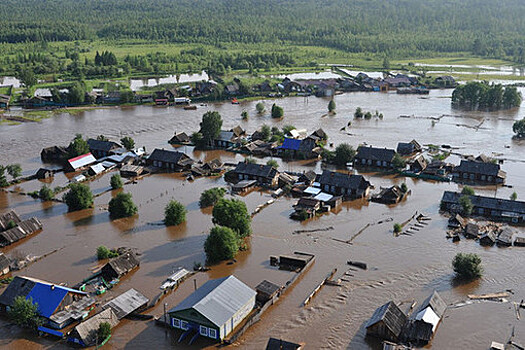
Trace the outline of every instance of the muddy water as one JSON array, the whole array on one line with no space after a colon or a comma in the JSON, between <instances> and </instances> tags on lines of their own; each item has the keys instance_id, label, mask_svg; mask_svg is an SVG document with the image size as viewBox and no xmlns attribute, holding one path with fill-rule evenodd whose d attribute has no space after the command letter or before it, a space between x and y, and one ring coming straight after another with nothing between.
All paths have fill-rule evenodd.
<instances>
[{"instance_id":1,"label":"muddy water","mask_svg":"<svg viewBox=\"0 0 525 350\"><path fill-rule=\"evenodd\" d=\"M338 213L330 213L302 224L289 220L293 199L281 198L254 217L249 251L240 254L235 264L218 266L195 277L199 286L208 279L233 273L253 288L264 279L283 284L291 274L270 268L268 256L297 251L313 252L316 256L315 264L268 314L237 343L241 348L262 349L269 336L305 342L308 349L377 349L380 344L364 337L364 324L378 306L391 299L410 305L414 299L421 300L436 288L450 305L465 299L467 294L513 289L517 302L525 297L525 287L522 282L525 269L524 248L483 248L471 240L454 244L445 239L446 219L438 214L438 204L444 190L457 190L457 185L405 179L412 193L407 201L393 207L360 201L346 203ZM464 154L493 153L508 159L503 165L514 188L476 189L479 193L507 197L514 191L525 197L524 146L511 140L513 119L522 118L522 111L494 113L463 113L450 109L450 90L435 90L426 98L388 93L355 93L336 96L337 115L325 116L328 100L315 98L289 98L275 101L285 109L285 120L272 120L268 115L258 116L255 111L256 101L233 105L227 103L200 107L195 112L176 108L137 107L101 109L85 112L77 116L59 115L41 122L0 127L0 164L20 162L28 175L42 166L38 154L42 147L67 143L78 132L91 137L101 134L117 139L125 135L133 136L138 146L171 148L166 142L176 130L190 132L197 128L202 114L208 110L220 111L227 129L239 124L251 133L264 123L280 126L291 124L310 131L322 127L330 135L329 143L347 142L355 146L362 143L394 148L399 140L409 141L413 138L424 144L449 144ZM97 264L94 254L98 245L136 247L142 252L140 268L127 277L113 290L102 297L102 301L119 294L132 287L154 299L164 278L180 265L189 268L205 259L202 245L212 224L210 210L199 210L198 198L203 189L225 185L222 178L199 179L191 183L176 175L155 175L124 187L124 191L131 193L139 208L139 216L110 222L105 207L115 192L106 192L96 198L94 209L70 214L61 203L44 203L13 193L0 193L0 211L12 207L23 217L38 216L44 224L44 231L2 251L9 255L32 254L39 255L60 249L25 269L20 274L73 285L88 275ZM516 320L511 304L482 303L449 310L430 346L435 349L486 349L492 340L505 341L514 325L517 338L525 341L525 326ZM167 333L150 322L124 321L116 330L106 349L123 349L189 347L176 343L177 334ZM457 252L477 252L483 259L485 274L479 282L460 286L453 283L450 261ZM30 336L0 321L0 348L19 349L61 348L67 345ZM347 240L367 224L391 218L395 222L404 222L417 210L432 216L430 225L412 236L392 237L392 222L371 225L349 245L336 240ZM302 308L302 302L331 269L337 268L340 274L347 270L346 260L367 261L369 271L353 271L342 287L325 286L308 307ZM174 197L188 207L187 222L181 226L167 228L161 225L163 207ZM220 157L224 162L236 162L244 157L224 152L194 152L189 146L180 148L199 160ZM194 283L190 280L163 301L170 308L192 292ZM385 114L383 119L353 121L352 113L357 106ZM242 197L251 211L271 198L268 193L254 192ZM281 169L299 171L307 169L321 170L320 164L305 161L281 163ZM400 182L404 179L365 173L376 188ZM108 189L111 172L89 183L94 193L102 193ZM333 225L334 230L308 234L293 234L293 230L322 228ZM41 188L39 180L18 185L20 191L30 191ZM60 174L49 185L63 185L68 179ZM209 342L199 339L193 348L213 346ZM162 303L149 313L162 316ZM242 121L240 115L243 110L249 111L249 121ZM430 116L448 115L433 125ZM274 101L266 100L267 110ZM478 125L482 126L477 130L467 127ZM415 118L398 118L409 114Z\"/></svg>"}]
</instances>

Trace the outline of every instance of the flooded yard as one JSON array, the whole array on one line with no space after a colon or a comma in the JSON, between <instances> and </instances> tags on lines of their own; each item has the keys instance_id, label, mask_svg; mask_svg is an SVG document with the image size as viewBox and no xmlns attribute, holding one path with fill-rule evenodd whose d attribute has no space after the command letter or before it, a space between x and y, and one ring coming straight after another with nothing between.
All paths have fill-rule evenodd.
<instances>
[{"instance_id":1,"label":"flooded yard","mask_svg":"<svg viewBox=\"0 0 525 350\"><path fill-rule=\"evenodd\" d=\"M372 173L362 173L376 188L406 182L412 192L406 201L394 206L359 200L344 203L339 213L331 212L302 223L288 219L296 199L280 198L253 217L249 251L239 253L235 264L223 263L195 276L198 287L207 280L233 274L252 288L264 279L283 284L292 274L270 267L269 256L301 251L315 254L316 262L263 318L233 345L248 349L263 349L269 336L306 343L306 349L380 349L380 343L365 337L365 324L376 308L390 300L410 305L414 299L421 301L434 290L439 291L446 303L451 305L467 299L468 294L513 290L513 301L524 299L525 247L486 248L471 240L453 243L445 237L447 218L439 214L439 202L444 190L461 190L456 183L439 183ZM507 184L514 187L474 188L478 194L508 198L515 190L520 200L525 195L524 144L512 140L512 123L524 115L520 110L489 113L456 111L450 108L451 90L431 90L429 97L367 92L349 93L335 96L337 115L326 116L329 99L306 97L263 100L268 111L274 102L284 108L285 116L281 121L256 113L255 106L258 101L213 104L193 110L171 107L140 106L91 110L74 115L60 114L40 122L0 127L0 164L21 163L25 175L33 174L42 165L39 154L43 147L68 144L77 132L91 138L102 134L114 140L131 135L137 145L151 151L155 148L173 148L167 143L175 131L190 133L198 129L202 114L209 110L217 110L223 118L223 130L240 125L250 134L264 124L280 126L290 124L310 132L320 128L327 132L329 145L346 142L355 147L363 143L380 147L396 148L397 143L415 139L421 144L450 145L456 153L477 155L481 153L505 159L501 168L507 172ZM205 189L226 185L222 177L199 178L192 183L175 174L151 175L123 188L132 195L140 213L133 218L110 221L106 206L117 191L108 191L111 171L88 183L96 195L95 208L69 214L64 203L44 203L19 194L0 192L0 213L12 208L23 218L38 217L44 225L43 231L14 245L0 249L8 255L29 254L40 255L59 250L16 273L72 286L88 276L98 264L95 254L97 246L137 248L141 253L141 267L124 278L115 288L101 297L102 302L133 287L152 300L160 293L159 286L179 265L191 270L195 262L204 263L203 243L212 225L210 209L199 209L199 195ZM428 349L486 349L492 340L506 342L514 326L517 340L525 341L525 324L517 320L511 303L486 302L448 309ZM154 325L153 321L126 321L117 327L106 349L173 348L215 347L201 337L192 347L175 342L179 336ZM26 334L0 320L0 347L11 349L68 348L67 344ZM454 284L451 260L457 252L474 252L481 256L485 272L480 280L464 285ZM341 287L325 286L306 308L302 306L304 300L332 268L338 268L338 277L348 270L347 260L367 262L368 270L353 271ZM393 237L392 222L404 222L418 210L432 218L428 226L411 236ZM188 209L187 222L177 227L160 226L164 208L172 198L182 202ZM225 163L237 163L245 156L221 151L203 152L184 146L179 149L195 159L212 159L218 157ZM193 291L193 282L189 280L147 314L161 316L164 302L170 309ZM321 163L309 161L284 162L277 158L281 170L297 171L312 170L321 171ZM241 197L251 211L271 198L270 193L255 191ZM373 113L377 110L384 115L384 119L354 120L353 114L357 106ZM27 192L39 189L42 183L35 179L9 189ZM69 179L60 174L47 183L52 187L64 185ZM348 245L340 241L349 239L368 224L372 224ZM321 229L331 226L333 230L297 234L293 231ZM240 113L246 109L249 120L242 120ZM442 116L438 121L429 118Z\"/></svg>"}]
</instances>

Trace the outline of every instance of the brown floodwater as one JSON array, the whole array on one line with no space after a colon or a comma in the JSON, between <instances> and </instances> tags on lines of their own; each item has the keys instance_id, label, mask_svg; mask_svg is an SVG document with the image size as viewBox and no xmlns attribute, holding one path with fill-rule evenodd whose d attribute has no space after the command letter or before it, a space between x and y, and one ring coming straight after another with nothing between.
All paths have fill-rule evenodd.
<instances>
[{"instance_id":1,"label":"brown floodwater","mask_svg":"<svg viewBox=\"0 0 525 350\"><path fill-rule=\"evenodd\" d=\"M412 193L408 200L395 206L358 201L344 203L341 210L301 223L289 219L294 199L280 198L253 218L249 251L240 253L234 265L222 264L195 276L199 286L208 279L233 274L252 287L265 279L278 283L286 282L292 274L269 267L269 256L299 251L316 254L316 262L266 315L233 345L247 349L263 349L269 336L306 343L306 349L380 349L380 343L365 337L364 325L377 307L392 299L408 306L415 300L421 301L434 290L438 290L449 305L466 300L467 294L514 290L513 302L525 298L525 248L484 248L470 239L454 244L445 238L447 220L438 213L438 204L444 190L458 190L458 184L429 182L408 178L406 182ZM398 141L409 141L414 138L423 144L450 144L459 153L496 155L507 160L502 165L513 188L475 188L478 193L508 198L513 191L525 197L524 145L511 139L513 120L524 117L520 110L492 113L454 111L450 106L450 90L433 90L428 97L379 93L352 93L335 96L337 115L326 116L328 100L313 97L284 98L275 101L286 110L283 121L257 115L254 101L234 105L227 103L201 106L193 112L174 107L163 108L144 106L92 110L73 116L62 114L39 122L0 127L0 164L21 163L25 174L32 174L42 165L39 154L43 147L66 144L78 133L91 137L103 134L114 139L131 135L138 146L172 148L167 142L175 131L191 132L197 129L202 115L206 110L217 110L222 114L224 129L240 125L251 133L265 123L280 126L290 124L310 132L320 127L329 134L329 143L347 142L356 147L361 143L395 148ZM134 218L110 221L105 207L116 191L108 191L111 171L88 183L97 196L94 209L71 213L63 203L44 203L16 193L0 193L0 211L14 208L24 219L36 215L44 225L43 231L30 238L1 250L8 255L43 254L58 251L16 273L59 283L75 284L88 276L98 264L94 252L99 245L135 247L142 253L140 268L124 278L115 288L100 298L102 302L133 287L152 299L158 295L160 283L177 267L193 268L194 262L204 262L203 243L212 224L210 210L201 210L197 203L203 189L227 185L222 178L202 178L189 182L175 174L153 175L123 188L132 194L140 213ZM493 339L505 343L514 326L517 340L525 341L525 325L517 320L512 304L487 302L449 309L429 347L433 349L485 349ZM200 338L192 347L176 342L178 336L148 322L126 320L116 328L106 349L177 348L195 348L214 347L212 343ZM50 339L34 337L0 319L0 348L12 349L66 348L67 344ZM460 286L453 282L450 263L456 252L474 252L481 255L485 271L484 277L475 283ZM372 225L353 240L353 245L343 243L368 224L391 218L395 222L404 222L417 211L424 212L432 218L429 225L412 236L393 237L391 221ZM368 271L350 271L342 287L325 286L307 307L302 306L304 299L334 267L340 277L347 269L346 260L364 261L369 265ZM188 209L187 222L177 227L162 227L163 208L172 198L181 201ZM163 302L171 308L192 292L194 283L190 279L148 313L162 316ZM191 147L180 148L196 159L216 159L233 163L243 159L242 155L219 151L195 153ZM310 169L321 171L321 164L309 161L278 162L281 170L300 171ZM255 191L241 197L251 211L271 198L269 193ZM403 178L365 172L375 188L403 182ZM352 120L356 106L383 113L384 119ZM38 190L43 183L34 179L12 189L25 192ZM66 184L69 178L60 174L47 183L53 187ZM323 228L333 226L334 230L311 233L293 234L294 230ZM251 117L244 122L240 115L245 109ZM434 123L426 117L446 116ZM268 110L274 101L264 100ZM412 115L418 118L399 118L400 115ZM479 129L468 128L482 123ZM458 156L449 159L458 163Z\"/></svg>"}]
</instances>

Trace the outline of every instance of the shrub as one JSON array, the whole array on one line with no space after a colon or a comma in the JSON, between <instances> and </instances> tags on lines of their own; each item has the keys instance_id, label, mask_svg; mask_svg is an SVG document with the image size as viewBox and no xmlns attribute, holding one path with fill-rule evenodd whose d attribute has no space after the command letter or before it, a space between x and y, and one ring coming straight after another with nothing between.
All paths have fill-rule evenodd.
<instances>
[{"instance_id":1,"label":"shrub","mask_svg":"<svg viewBox=\"0 0 525 350\"><path fill-rule=\"evenodd\" d=\"M118 193L117 196L111 199L108 206L109 214L111 219L116 219L128 217L132 216L136 214L138 210L136 206L132 200L132 195L129 193Z\"/></svg>"},{"instance_id":2,"label":"shrub","mask_svg":"<svg viewBox=\"0 0 525 350\"><path fill-rule=\"evenodd\" d=\"M97 331L97 334L99 342L103 342L106 339L111 335L111 327L110 323L106 322L103 322L99 324L99 327Z\"/></svg>"},{"instance_id":3,"label":"shrub","mask_svg":"<svg viewBox=\"0 0 525 350\"><path fill-rule=\"evenodd\" d=\"M16 180L17 178L21 176L22 172L22 168L20 164L11 164L6 167L7 172L12 178Z\"/></svg>"},{"instance_id":4,"label":"shrub","mask_svg":"<svg viewBox=\"0 0 525 350\"><path fill-rule=\"evenodd\" d=\"M341 166L346 166L347 163L352 162L354 158L356 153L352 146L346 143L342 143L336 147L334 158L334 163Z\"/></svg>"},{"instance_id":5,"label":"shrub","mask_svg":"<svg viewBox=\"0 0 525 350\"><path fill-rule=\"evenodd\" d=\"M262 114L265 110L265 106L263 102L260 102L256 104L256 109L259 114Z\"/></svg>"},{"instance_id":6,"label":"shrub","mask_svg":"<svg viewBox=\"0 0 525 350\"><path fill-rule=\"evenodd\" d=\"M114 190L119 189L123 187L123 182L121 177L118 173L116 174L115 174L111 177L110 182L111 188Z\"/></svg>"},{"instance_id":7,"label":"shrub","mask_svg":"<svg viewBox=\"0 0 525 350\"><path fill-rule=\"evenodd\" d=\"M273 103L271 113L272 118L280 118L284 116L284 109L281 107Z\"/></svg>"},{"instance_id":8,"label":"shrub","mask_svg":"<svg viewBox=\"0 0 525 350\"><path fill-rule=\"evenodd\" d=\"M467 216L472 214L473 205L469 197L465 195L464 195L459 198L459 203L461 207L463 215Z\"/></svg>"},{"instance_id":9,"label":"shrub","mask_svg":"<svg viewBox=\"0 0 525 350\"><path fill-rule=\"evenodd\" d=\"M47 201L52 200L54 196L54 192L50 188L45 185L44 184L38 193L38 197L45 201Z\"/></svg>"},{"instance_id":10,"label":"shrub","mask_svg":"<svg viewBox=\"0 0 525 350\"><path fill-rule=\"evenodd\" d=\"M81 134L76 134L75 138L72 140L67 149L69 158L71 158L79 156L85 154L89 152L89 147L86 140L83 139Z\"/></svg>"},{"instance_id":11,"label":"shrub","mask_svg":"<svg viewBox=\"0 0 525 350\"><path fill-rule=\"evenodd\" d=\"M393 158L392 163L393 167L397 169L401 169L405 168L406 164L406 161L397 153L396 153Z\"/></svg>"},{"instance_id":12,"label":"shrub","mask_svg":"<svg viewBox=\"0 0 525 350\"><path fill-rule=\"evenodd\" d=\"M401 191L404 193L406 193L408 191L408 187L407 187L406 183L402 183L400 187Z\"/></svg>"},{"instance_id":13,"label":"shrub","mask_svg":"<svg viewBox=\"0 0 525 350\"><path fill-rule=\"evenodd\" d=\"M165 225L169 226L178 225L186 221L186 209L184 205L177 201L173 200L166 205L164 213L165 213L165 217L164 221Z\"/></svg>"},{"instance_id":14,"label":"shrub","mask_svg":"<svg viewBox=\"0 0 525 350\"><path fill-rule=\"evenodd\" d=\"M135 148L135 142L132 137L127 136L122 138L120 140L122 144L127 150L131 150Z\"/></svg>"},{"instance_id":15,"label":"shrub","mask_svg":"<svg viewBox=\"0 0 525 350\"><path fill-rule=\"evenodd\" d=\"M269 165L277 169L279 166L278 162L276 160L272 159L270 160L268 160L266 164L267 165Z\"/></svg>"},{"instance_id":16,"label":"shrub","mask_svg":"<svg viewBox=\"0 0 525 350\"><path fill-rule=\"evenodd\" d=\"M330 112L334 112L336 108L336 106L335 102L332 98L332 101L331 99L328 105L328 111Z\"/></svg>"},{"instance_id":17,"label":"shrub","mask_svg":"<svg viewBox=\"0 0 525 350\"><path fill-rule=\"evenodd\" d=\"M518 196L516 192L513 192L510 196L510 200L515 201L517 200Z\"/></svg>"},{"instance_id":18,"label":"shrub","mask_svg":"<svg viewBox=\"0 0 525 350\"><path fill-rule=\"evenodd\" d=\"M248 120L249 114L248 116L248 112L244 110L244 111L241 112L241 116L243 120Z\"/></svg>"},{"instance_id":19,"label":"shrub","mask_svg":"<svg viewBox=\"0 0 525 350\"><path fill-rule=\"evenodd\" d=\"M251 217L244 202L234 199L220 199L214 207L212 215L213 216L212 222L217 225L228 227L235 231L241 238L251 234Z\"/></svg>"},{"instance_id":20,"label":"shrub","mask_svg":"<svg viewBox=\"0 0 525 350\"><path fill-rule=\"evenodd\" d=\"M225 194L227 189L218 187L206 190L201 194L199 202L199 206L202 208L212 206L216 204Z\"/></svg>"},{"instance_id":21,"label":"shrub","mask_svg":"<svg viewBox=\"0 0 525 350\"><path fill-rule=\"evenodd\" d=\"M464 195L475 195L474 189L469 186L464 186L461 192Z\"/></svg>"},{"instance_id":22,"label":"shrub","mask_svg":"<svg viewBox=\"0 0 525 350\"><path fill-rule=\"evenodd\" d=\"M482 276L483 269L481 265L481 258L477 254L471 253L458 253L454 258L452 264L454 272L456 273L456 277L462 280L470 280L478 278Z\"/></svg>"},{"instance_id":23,"label":"shrub","mask_svg":"<svg viewBox=\"0 0 525 350\"><path fill-rule=\"evenodd\" d=\"M80 184L71 184L70 189L63 197L63 199L67 205L70 212L89 208L93 206L93 196L91 191L88 185L84 184Z\"/></svg>"},{"instance_id":24,"label":"shrub","mask_svg":"<svg viewBox=\"0 0 525 350\"><path fill-rule=\"evenodd\" d=\"M9 220L7 224L7 229L11 229L17 226L16 222L12 220Z\"/></svg>"},{"instance_id":25,"label":"shrub","mask_svg":"<svg viewBox=\"0 0 525 350\"><path fill-rule=\"evenodd\" d=\"M117 257L118 255L119 254L115 251L109 249L105 246L99 246L97 249L96 254L97 252L97 259L100 260Z\"/></svg>"},{"instance_id":26,"label":"shrub","mask_svg":"<svg viewBox=\"0 0 525 350\"><path fill-rule=\"evenodd\" d=\"M393 226L394 233L400 233L402 230L402 225L398 223L395 223Z\"/></svg>"},{"instance_id":27,"label":"shrub","mask_svg":"<svg viewBox=\"0 0 525 350\"><path fill-rule=\"evenodd\" d=\"M268 141L272 135L271 129L270 128L267 124L263 124L261 128L261 134L262 136L264 141Z\"/></svg>"},{"instance_id":28,"label":"shrub","mask_svg":"<svg viewBox=\"0 0 525 350\"><path fill-rule=\"evenodd\" d=\"M227 227L215 226L211 230L204 244L204 251L205 249L208 264L213 264L225 260L234 258L239 249L239 240L237 234L231 229Z\"/></svg>"},{"instance_id":29,"label":"shrub","mask_svg":"<svg viewBox=\"0 0 525 350\"><path fill-rule=\"evenodd\" d=\"M33 300L30 296L27 300L24 296L18 296L14 298L13 304L8 311L8 315L13 322L20 326L34 328L32 329L37 329L43 322L39 315L38 310L38 304L33 302Z\"/></svg>"},{"instance_id":30,"label":"shrub","mask_svg":"<svg viewBox=\"0 0 525 350\"><path fill-rule=\"evenodd\" d=\"M364 117L364 114L361 108L362 107L357 107L354 113L354 118L359 119Z\"/></svg>"}]
</instances>

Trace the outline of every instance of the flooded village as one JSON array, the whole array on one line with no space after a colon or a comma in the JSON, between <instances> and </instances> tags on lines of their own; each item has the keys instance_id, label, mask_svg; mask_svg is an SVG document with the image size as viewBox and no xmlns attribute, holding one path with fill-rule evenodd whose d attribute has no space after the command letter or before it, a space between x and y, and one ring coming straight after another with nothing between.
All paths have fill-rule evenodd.
<instances>
[{"instance_id":1,"label":"flooded village","mask_svg":"<svg viewBox=\"0 0 525 350\"><path fill-rule=\"evenodd\" d=\"M403 74L377 80L365 74L352 79L282 79L278 90L289 96L278 98L271 87L261 99L187 104L194 95L177 101L176 93L143 97L149 104L92 109L71 115L62 112L39 122L0 126L0 165L21 164L23 180L0 191L0 276L0 311L7 311L17 294L40 302L44 323L38 327L40 336L12 324L7 317L0 317L0 346L10 349L64 348L103 345L104 349L169 348L213 348L220 345L250 349L407 349L411 348L456 349L523 348L525 329L520 313L524 306L525 232L522 226L525 215L524 141L513 138L512 123L524 117L520 108L494 112L465 111L451 108L452 83L437 81L433 89L424 89ZM225 198L244 201L251 218L251 234L235 258L207 266L204 244L212 226L212 207L200 208L198 199L204 190L218 187L226 189ZM477 253L482 261L483 277L465 284L455 279L451 263L457 253ZM204 113L217 111L222 119L221 130L204 151L194 147L192 133L199 131ZM62 198L71 183L87 184L94 196L93 208L69 212ZM139 211L129 218L110 219L108 203L121 192L130 193ZM187 210L185 223L164 226L164 208L172 199L181 202ZM357 151L346 165L337 166L325 158L344 142ZM87 140L90 152L69 159L66 148L79 132ZM55 190L54 200L44 201L34 197L44 184ZM98 326L103 320L111 325L111 337L99 339ZM112 258L97 260L97 247L114 249ZM109 178L120 173L124 188L113 191ZM283 107L283 117L271 118L272 104ZM120 140L130 136L136 144L126 149ZM335 101L335 113L328 113L328 102ZM465 212L464 197L470 199L469 211ZM257 103L264 103L265 111L257 112ZM136 82L137 89L153 82ZM240 87L227 85L229 92Z\"/></svg>"}]
</instances>

